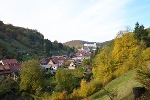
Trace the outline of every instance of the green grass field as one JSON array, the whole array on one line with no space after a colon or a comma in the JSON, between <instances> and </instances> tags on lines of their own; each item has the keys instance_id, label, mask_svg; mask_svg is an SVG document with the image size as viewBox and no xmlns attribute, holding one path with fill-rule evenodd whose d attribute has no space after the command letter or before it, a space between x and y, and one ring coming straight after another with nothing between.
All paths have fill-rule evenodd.
<instances>
[{"instance_id":1,"label":"green grass field","mask_svg":"<svg viewBox=\"0 0 150 100\"><path fill-rule=\"evenodd\" d=\"M135 80L136 71L134 70L132 70L128 72L119 77L107 84L104 88L105 89L102 89L94 94L87 99L90 100L110 100L110 96L109 98L110 95L113 99L114 100L133 100L134 96L132 92L132 88L138 86L143 86Z\"/></svg>"}]
</instances>

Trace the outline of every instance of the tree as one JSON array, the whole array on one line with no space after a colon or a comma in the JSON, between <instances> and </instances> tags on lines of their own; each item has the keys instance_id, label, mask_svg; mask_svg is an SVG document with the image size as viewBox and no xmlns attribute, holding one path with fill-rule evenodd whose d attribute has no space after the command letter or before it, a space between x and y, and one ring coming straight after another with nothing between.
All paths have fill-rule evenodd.
<instances>
[{"instance_id":1,"label":"tree","mask_svg":"<svg viewBox=\"0 0 150 100\"><path fill-rule=\"evenodd\" d=\"M142 54L143 60L142 62L144 63L142 67L143 68L138 69L137 72L136 76L136 80L139 82L149 90L150 90L150 83L149 85L150 81L150 66L149 68L150 60L150 48L145 49L147 50L143 50Z\"/></svg>"},{"instance_id":2,"label":"tree","mask_svg":"<svg viewBox=\"0 0 150 100\"><path fill-rule=\"evenodd\" d=\"M89 96L98 91L102 88L102 84L100 82L96 81L94 81L94 80L90 82L86 82L86 80L82 79L84 80L81 80L80 86L81 86L78 90L79 97L83 97L84 98Z\"/></svg>"},{"instance_id":3,"label":"tree","mask_svg":"<svg viewBox=\"0 0 150 100\"><path fill-rule=\"evenodd\" d=\"M3 21L0 21L0 31L4 31L4 25Z\"/></svg>"},{"instance_id":4,"label":"tree","mask_svg":"<svg viewBox=\"0 0 150 100\"><path fill-rule=\"evenodd\" d=\"M41 70L39 62L36 60L31 60L23 62L22 67L22 69L20 73L20 78L21 80L19 86L20 86L20 90L23 91L29 91L31 93L39 92L38 89L39 91L42 87L42 81L43 83L42 78L43 80L42 70Z\"/></svg>"},{"instance_id":5,"label":"tree","mask_svg":"<svg viewBox=\"0 0 150 100\"><path fill-rule=\"evenodd\" d=\"M71 92L73 89L74 84L75 80L74 76L73 76L69 70L63 68L59 68L56 73L55 78L56 76L56 81L58 82L58 86L59 86L61 91L64 90L68 90L66 91Z\"/></svg>"},{"instance_id":6,"label":"tree","mask_svg":"<svg viewBox=\"0 0 150 100\"><path fill-rule=\"evenodd\" d=\"M82 66L90 65L90 59L84 59L82 62Z\"/></svg>"},{"instance_id":7,"label":"tree","mask_svg":"<svg viewBox=\"0 0 150 100\"><path fill-rule=\"evenodd\" d=\"M67 91L63 90L65 91L62 91L60 94L59 92L58 99L59 100L67 100Z\"/></svg>"},{"instance_id":8,"label":"tree","mask_svg":"<svg viewBox=\"0 0 150 100\"><path fill-rule=\"evenodd\" d=\"M49 53L52 48L52 42L50 40L46 39L45 38L43 46L44 50L48 55Z\"/></svg>"},{"instance_id":9,"label":"tree","mask_svg":"<svg viewBox=\"0 0 150 100\"><path fill-rule=\"evenodd\" d=\"M138 40L138 42L144 41L147 47L150 46L149 42L150 43L149 37L148 39L148 34L147 30L145 30L143 25L140 26L138 22L135 24L134 34L134 38Z\"/></svg>"},{"instance_id":10,"label":"tree","mask_svg":"<svg viewBox=\"0 0 150 100\"><path fill-rule=\"evenodd\" d=\"M114 61L115 67L116 68L115 75L116 76L120 75L128 71L141 66L142 65L141 50L140 45L139 47L138 42L134 37L134 33L124 33L126 34L122 34L121 38L120 36L116 38L115 37L114 44L114 48L112 52L112 56Z\"/></svg>"},{"instance_id":11,"label":"tree","mask_svg":"<svg viewBox=\"0 0 150 100\"><path fill-rule=\"evenodd\" d=\"M117 62L119 64L121 64L127 60L128 60L129 56L129 54L130 54L137 49L137 41L138 40L134 39L133 35L135 34L129 33L124 33L126 34L122 34L121 38L120 36L115 39L114 42L114 48L112 52L112 55L116 63Z\"/></svg>"},{"instance_id":12,"label":"tree","mask_svg":"<svg viewBox=\"0 0 150 100\"><path fill-rule=\"evenodd\" d=\"M5 57L8 53L8 50L6 45L1 42L0 43L0 53L2 58L4 58L4 55Z\"/></svg>"},{"instance_id":13,"label":"tree","mask_svg":"<svg viewBox=\"0 0 150 100\"><path fill-rule=\"evenodd\" d=\"M56 39L52 44L54 48L52 49L57 50L58 50L58 41Z\"/></svg>"},{"instance_id":14,"label":"tree","mask_svg":"<svg viewBox=\"0 0 150 100\"><path fill-rule=\"evenodd\" d=\"M21 40L21 36L22 35L18 34L17 39L19 42Z\"/></svg>"},{"instance_id":15,"label":"tree","mask_svg":"<svg viewBox=\"0 0 150 100\"><path fill-rule=\"evenodd\" d=\"M136 80L142 84L149 90L150 90L150 83L149 85L150 81L150 72L149 74L150 70L148 68L145 68L141 69L137 71Z\"/></svg>"},{"instance_id":16,"label":"tree","mask_svg":"<svg viewBox=\"0 0 150 100\"><path fill-rule=\"evenodd\" d=\"M17 84L15 80L14 80L9 76L5 78L1 78L0 81L0 94L1 94L11 91L11 89L15 88L16 84Z\"/></svg>"},{"instance_id":17,"label":"tree","mask_svg":"<svg viewBox=\"0 0 150 100\"><path fill-rule=\"evenodd\" d=\"M63 49L63 44L62 43L58 43L58 47L59 49Z\"/></svg>"},{"instance_id":18,"label":"tree","mask_svg":"<svg viewBox=\"0 0 150 100\"><path fill-rule=\"evenodd\" d=\"M70 61L66 61L65 64L65 66L69 66L71 62Z\"/></svg>"},{"instance_id":19,"label":"tree","mask_svg":"<svg viewBox=\"0 0 150 100\"><path fill-rule=\"evenodd\" d=\"M95 80L102 82L104 84L111 80L113 71L116 69L114 67L111 63L112 58L111 54L112 50L111 52L111 46L107 45L109 46L106 46L102 49L104 50L101 50L100 54L97 54L93 65L94 65L92 69L93 76Z\"/></svg>"}]
</instances>

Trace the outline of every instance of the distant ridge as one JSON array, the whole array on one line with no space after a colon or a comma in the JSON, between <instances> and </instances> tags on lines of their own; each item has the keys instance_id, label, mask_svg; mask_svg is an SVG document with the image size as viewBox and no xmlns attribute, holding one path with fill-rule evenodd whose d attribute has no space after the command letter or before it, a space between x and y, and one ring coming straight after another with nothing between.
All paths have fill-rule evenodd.
<instances>
[{"instance_id":1,"label":"distant ridge","mask_svg":"<svg viewBox=\"0 0 150 100\"><path fill-rule=\"evenodd\" d=\"M76 49L81 48L84 46L82 45L88 41L78 40L71 40L73 41L68 41L64 43L63 44L70 47L75 47Z\"/></svg>"},{"instance_id":2,"label":"distant ridge","mask_svg":"<svg viewBox=\"0 0 150 100\"><path fill-rule=\"evenodd\" d=\"M83 47L84 43L88 43L88 41L78 40L70 40L72 41L68 41L62 44L70 47L75 47L76 49L81 48ZM112 40L108 41L107 41L100 43L102 42L96 42L96 43L98 47L102 47L110 43ZM94 42L93 40L92 42Z\"/></svg>"}]
</instances>

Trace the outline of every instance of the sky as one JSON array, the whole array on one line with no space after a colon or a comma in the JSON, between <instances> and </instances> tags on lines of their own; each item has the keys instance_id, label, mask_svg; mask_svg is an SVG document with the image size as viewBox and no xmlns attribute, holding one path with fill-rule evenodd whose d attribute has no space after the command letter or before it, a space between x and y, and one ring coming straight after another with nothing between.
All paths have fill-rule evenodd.
<instances>
[{"instance_id":1,"label":"sky","mask_svg":"<svg viewBox=\"0 0 150 100\"><path fill-rule=\"evenodd\" d=\"M135 24L138 21L140 25L144 25L145 29L150 27L150 0L0 0L0 20L4 22L6 24L12 24L12 25L31 29L35 29L39 32L43 34L45 39L48 39L53 42L53 41L57 40L59 42L63 43L68 41L77 40L82 40L92 42L101 42L108 41L114 39L119 31L124 30L128 27L132 30L134 30Z\"/></svg>"}]
</instances>

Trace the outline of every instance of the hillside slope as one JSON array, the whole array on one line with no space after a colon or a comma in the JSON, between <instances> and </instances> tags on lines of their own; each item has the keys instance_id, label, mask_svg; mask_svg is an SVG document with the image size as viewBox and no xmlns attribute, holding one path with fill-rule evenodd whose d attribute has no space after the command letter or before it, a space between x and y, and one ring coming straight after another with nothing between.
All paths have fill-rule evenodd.
<instances>
[{"instance_id":1,"label":"hillside slope","mask_svg":"<svg viewBox=\"0 0 150 100\"><path fill-rule=\"evenodd\" d=\"M84 43L86 43L86 41L78 40L71 40L73 41L69 41L64 43L63 44L70 47L75 47L76 49L81 48L82 48Z\"/></svg>"},{"instance_id":2,"label":"hillside slope","mask_svg":"<svg viewBox=\"0 0 150 100\"><path fill-rule=\"evenodd\" d=\"M105 88L97 92L91 96L90 95L89 100L110 100L109 94L110 95L112 96L114 100L131 100L135 99L133 98L134 96L132 92L132 88L138 86L143 86L135 80L136 71L134 70L132 70L122 75L109 83L104 87Z\"/></svg>"},{"instance_id":3,"label":"hillside slope","mask_svg":"<svg viewBox=\"0 0 150 100\"><path fill-rule=\"evenodd\" d=\"M63 43L58 43L58 41L51 42L50 40L46 39L44 39L44 35L43 35L35 29L30 29L17 26L13 26L12 24L4 24L3 21L0 20L0 60L3 59L16 59L20 61L22 61L32 59L34 58L39 59L44 57L48 57L54 55L65 55L74 52L74 49L71 48L62 44Z\"/></svg>"},{"instance_id":4,"label":"hillside slope","mask_svg":"<svg viewBox=\"0 0 150 100\"><path fill-rule=\"evenodd\" d=\"M30 59L38 57L37 56L38 53L39 55L38 59L39 58L47 56L46 55L45 53L39 50L40 51L36 51L36 49L34 49L30 48L19 42L14 39L4 40L0 39L0 46L1 44L0 49L1 47L1 46L5 48L4 52L3 50L1 55L1 52L0 55L0 59L10 59L14 58L18 60L19 61L25 61ZM2 58L1 56L2 54Z\"/></svg>"}]
</instances>

